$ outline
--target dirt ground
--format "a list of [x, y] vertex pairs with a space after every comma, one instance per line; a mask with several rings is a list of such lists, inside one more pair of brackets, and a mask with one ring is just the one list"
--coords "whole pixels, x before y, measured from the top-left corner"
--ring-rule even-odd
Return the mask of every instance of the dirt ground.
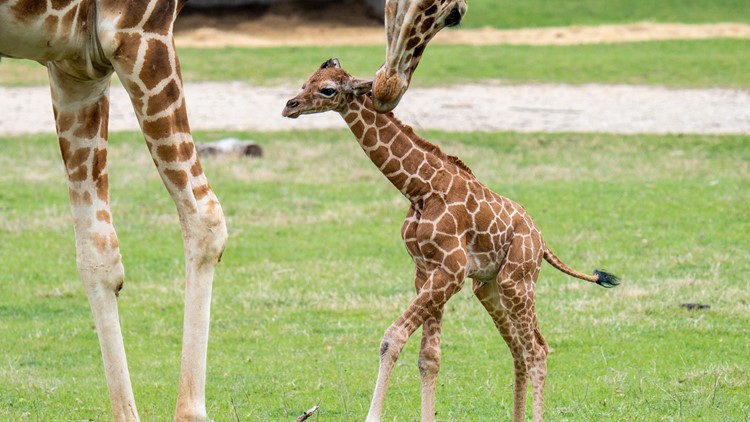
[[[324, 6], [299, 4], [284, 4], [268, 7], [253, 7], [217, 10], [185, 9], [177, 20], [175, 28], [177, 45], [185, 47], [220, 47], [227, 46], [250, 47], [266, 47], [296, 45], [384, 45], [384, 31], [381, 18], [353, 5]], [[581, 26], [502, 30], [489, 28], [448, 30], [441, 31], [432, 43], [485, 45], [498, 44], [554, 45], [624, 42], [673, 39], [732, 38], [750, 38], [750, 25], [730, 23], [689, 25], [642, 22], [622, 25]]]

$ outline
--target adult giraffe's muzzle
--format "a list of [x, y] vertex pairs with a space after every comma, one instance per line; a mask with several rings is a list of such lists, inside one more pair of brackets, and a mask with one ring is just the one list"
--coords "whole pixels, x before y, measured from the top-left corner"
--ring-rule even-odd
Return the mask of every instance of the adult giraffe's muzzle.
[[459, 25], [467, 10], [467, 0], [387, 0], [385, 11], [386, 43], [386, 61], [376, 73], [373, 86], [373, 101], [375, 109], [380, 112], [388, 112], [396, 107], [407, 90], [427, 44], [442, 28]]

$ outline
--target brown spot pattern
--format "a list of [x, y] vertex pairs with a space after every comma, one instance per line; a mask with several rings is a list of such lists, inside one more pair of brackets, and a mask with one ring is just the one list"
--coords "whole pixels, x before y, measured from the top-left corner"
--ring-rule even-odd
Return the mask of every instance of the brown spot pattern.
[[188, 183], [188, 176], [186, 172], [182, 170], [177, 170], [165, 169], [164, 173], [171, 182], [178, 188], [182, 190], [186, 188]]
[[200, 200], [202, 199], [207, 195], [208, 195], [211, 190], [209, 184], [205, 184], [200, 186], [193, 188], [193, 193], [195, 197], [196, 200]]
[[143, 27], [143, 31], [151, 33], [156, 33], [162, 35], [166, 35], [170, 32], [176, 7], [174, 0], [163, 0], [157, 2], [152, 12]]
[[158, 83], [172, 75], [173, 71], [169, 55], [169, 48], [162, 41], [155, 39], [149, 39], [147, 43], [147, 47], [144, 59], [144, 64], [139, 74], [139, 79], [143, 82], [147, 89], [153, 89]]
[[200, 162], [197, 158], [196, 160], [191, 167], [190, 171], [192, 176], [196, 177], [201, 175], [203, 172]]
[[46, 1], [30, 0], [17, 0], [14, 5], [10, 9], [16, 19], [22, 22], [31, 22], [35, 20], [40, 16], [46, 12]]
[[108, 223], [109, 225], [111, 222], [111, 216], [108, 210], [99, 210], [96, 212], [96, 216], [97, 220]]

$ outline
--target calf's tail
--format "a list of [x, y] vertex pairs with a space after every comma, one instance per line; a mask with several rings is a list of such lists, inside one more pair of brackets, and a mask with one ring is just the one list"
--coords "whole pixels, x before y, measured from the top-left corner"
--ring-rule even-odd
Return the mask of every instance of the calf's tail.
[[614, 287], [620, 284], [618, 276], [599, 270], [595, 270], [593, 275], [588, 275], [577, 271], [569, 267], [563, 262], [544, 244], [544, 259], [554, 267], [560, 271], [571, 276], [594, 283], [606, 288]]

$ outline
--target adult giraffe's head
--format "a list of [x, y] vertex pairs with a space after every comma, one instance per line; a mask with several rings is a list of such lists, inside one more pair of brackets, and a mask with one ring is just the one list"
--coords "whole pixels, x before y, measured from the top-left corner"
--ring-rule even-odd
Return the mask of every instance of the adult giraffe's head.
[[409, 85], [413, 74], [429, 41], [442, 29], [447, 26], [455, 26], [460, 23], [467, 9], [467, 0], [387, 0], [385, 10], [386, 44], [386, 61], [376, 74], [373, 89], [375, 107], [382, 112], [389, 111], [396, 107]]

